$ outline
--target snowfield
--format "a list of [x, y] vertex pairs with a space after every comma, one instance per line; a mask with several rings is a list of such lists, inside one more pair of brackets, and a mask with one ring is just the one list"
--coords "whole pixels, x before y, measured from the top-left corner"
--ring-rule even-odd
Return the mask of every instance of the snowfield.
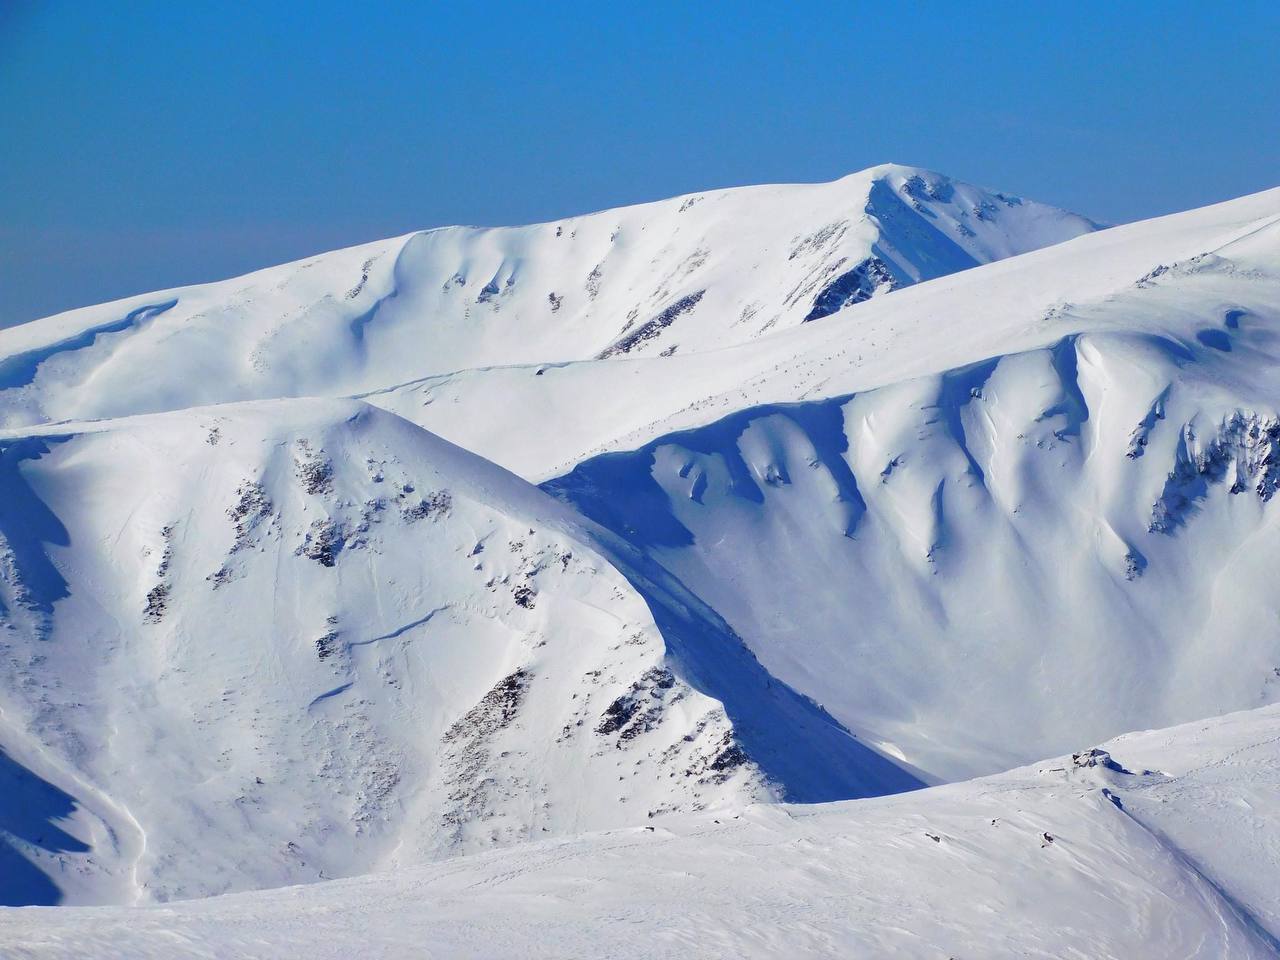
[[148, 908], [30, 908], [0, 913], [0, 939], [17, 958], [301, 957], [564, 958], [966, 957], [996, 958], [1275, 957], [1280, 909], [1280, 847], [1273, 827], [1280, 812], [1280, 710], [1266, 708], [1169, 730], [1125, 736], [1101, 748], [991, 777], [875, 800], [808, 806], [755, 805], [732, 815], [680, 815], [659, 825], [555, 840], [375, 876]]
[[1280, 953], [1280, 855], [1274, 834], [1280, 754], [1280, 520], [1280, 190], [1105, 231], [1082, 217], [915, 169], [885, 165], [831, 183], [718, 191], [522, 228], [432, 230], [213, 283], [77, 310], [0, 333], [0, 903], [2, 956], [566, 956], [1273, 957]]

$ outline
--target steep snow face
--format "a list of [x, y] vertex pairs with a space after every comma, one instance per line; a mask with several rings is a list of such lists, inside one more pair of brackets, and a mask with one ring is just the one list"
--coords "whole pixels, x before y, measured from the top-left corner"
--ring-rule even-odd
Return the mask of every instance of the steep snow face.
[[[681, 358], [468, 372], [432, 379], [370, 397], [534, 478], [561, 476], [551, 488], [654, 553], [729, 621], [769, 667], [873, 741], [939, 776], [975, 775], [1061, 749], [1083, 732], [1095, 738], [1271, 700], [1276, 694], [1275, 604], [1260, 572], [1272, 568], [1280, 312], [1280, 190], [1108, 232], [938, 280], [757, 343]], [[496, 396], [511, 413], [490, 415]], [[593, 460], [604, 449], [633, 453]]]
[[816, 800], [911, 788], [921, 781], [852, 738], [820, 710], [771, 679], [722, 623], [660, 570], [523, 481], [384, 412], [355, 401], [262, 401], [0, 438], [0, 598], [6, 668], [0, 680], [4, 847], [0, 893], [9, 903], [169, 900], [346, 875], [555, 834], [612, 826], [771, 796]]
[[[1132, 728], [1167, 724], [1280, 699], [1280, 605], [1267, 583], [1280, 558], [1274, 498], [1280, 479], [1280, 192], [1166, 223], [1124, 228], [904, 292], [887, 313], [874, 304], [851, 312], [886, 360], [869, 372], [843, 362], [856, 349], [823, 339], [721, 394], [644, 428], [703, 418], [721, 402], [735, 412], [578, 465], [546, 487], [651, 552], [729, 622], [772, 673], [819, 702], [870, 743], [943, 779], [978, 775]], [[949, 366], [843, 393], [861, 378], [917, 370], [924, 324], [934, 311], [957, 311]], [[1083, 297], [1041, 313], [1011, 296], [1038, 283], [1047, 264], [1060, 291], [1074, 283]], [[1118, 238], [1137, 248], [1110, 251], [1130, 280], [1113, 284], [1069, 265], [1087, 265]], [[1010, 330], [1006, 349], [993, 354], [990, 328]], [[969, 320], [969, 301], [987, 304]]]
[[20, 955], [34, 958], [211, 956], [332, 958], [437, 956], [455, 958], [596, 956], [605, 943], [609, 953], [639, 958], [748, 958], [849, 956], [1034, 958], [1083, 957], [1275, 957], [1280, 919], [1280, 850], [1273, 825], [1280, 813], [1279, 714], [1271, 707], [1170, 730], [1136, 735], [1000, 776], [877, 800], [815, 807], [756, 806], [734, 817], [705, 814], [672, 818], [651, 832], [641, 828], [531, 844], [499, 853], [383, 875], [174, 905], [164, 911], [108, 908], [0, 912], [0, 938]]
[[84, 417], [118, 416], [240, 399], [359, 393], [468, 367], [681, 353], [743, 341], [819, 319], [893, 289], [1080, 236], [1097, 224], [1051, 207], [984, 190], [923, 170], [889, 165], [826, 184], [769, 186], [722, 190], [527, 227], [487, 229], [452, 227], [339, 251], [228, 281], [164, 292], [79, 310], [0, 333], [0, 423], [15, 425]]
[[844, 398], [752, 408], [708, 426], [665, 436], [636, 451], [591, 459], [546, 487], [647, 550], [733, 625], [774, 675], [814, 698], [866, 740], [945, 780], [990, 773], [1079, 742], [1280, 700], [1280, 601], [1267, 583], [1280, 561], [1280, 517], [1272, 503], [1280, 478], [1280, 372], [1268, 327], [1255, 315], [1230, 331], [1231, 352], [1130, 335], [1094, 334]]

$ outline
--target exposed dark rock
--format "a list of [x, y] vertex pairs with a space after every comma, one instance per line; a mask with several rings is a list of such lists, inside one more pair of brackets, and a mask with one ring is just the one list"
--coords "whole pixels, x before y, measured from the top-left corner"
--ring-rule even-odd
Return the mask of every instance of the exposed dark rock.
[[362, 291], [369, 279], [371, 269], [377, 257], [366, 260], [362, 266], [362, 270], [360, 280], [345, 295], [345, 299], [350, 300], [355, 299]]
[[816, 297], [810, 312], [803, 318], [805, 323], [833, 314], [847, 306], [867, 300], [881, 290], [893, 291], [898, 285], [887, 265], [879, 257], [871, 256], [852, 269], [841, 274], [827, 284]]
[[403, 518], [409, 522], [430, 518], [437, 519], [448, 514], [452, 506], [451, 494], [446, 490], [431, 492], [414, 503], [404, 505], [401, 511]]
[[315, 641], [318, 658], [322, 661], [326, 659], [335, 653], [337, 649], [338, 633], [332, 630], [325, 633]]
[[341, 526], [333, 519], [318, 519], [313, 521], [302, 545], [298, 548], [297, 553], [314, 560], [327, 567], [335, 566], [337, 556], [345, 546], [345, 538]]
[[928, 181], [919, 175], [912, 175], [904, 183], [901, 191], [914, 200], [920, 202], [928, 200], [943, 203], [949, 202], [954, 194], [954, 187], [950, 181], [944, 180]]
[[993, 220], [998, 209], [994, 204], [985, 200], [972, 208], [972, 213], [976, 219], [986, 222]]
[[793, 261], [798, 257], [818, 252], [829, 245], [833, 245], [841, 239], [849, 229], [849, 222], [846, 220], [829, 223], [810, 235], [796, 241], [791, 249], [788, 259]]
[[1092, 748], [1081, 752], [1072, 754], [1072, 763], [1075, 768], [1088, 768], [1099, 767], [1121, 773], [1131, 773], [1122, 766], [1114, 761], [1108, 752], [1099, 748]]
[[531, 676], [527, 670], [521, 668], [503, 678], [465, 715], [451, 726], [441, 739], [446, 743], [454, 743], [477, 737], [489, 737], [506, 727], [514, 718], [524, 698]]
[[1130, 549], [1124, 556], [1125, 566], [1125, 574], [1126, 580], [1133, 581], [1142, 575], [1147, 566], [1147, 559], [1143, 554], [1134, 549]]
[[727, 781], [736, 770], [751, 763], [750, 758], [734, 738], [731, 731], [726, 731], [712, 755], [698, 758], [686, 771], [687, 776], [699, 778], [702, 782], [710, 784], [721, 784]]
[[661, 720], [664, 699], [667, 692], [675, 686], [675, 677], [665, 668], [653, 667], [634, 683], [628, 692], [615, 699], [604, 711], [595, 729], [596, 733], [602, 735], [619, 734], [619, 746], [639, 735], [655, 728]]
[[524, 699], [532, 676], [527, 670], [519, 669], [500, 680], [469, 712], [452, 725], [442, 738], [445, 749], [442, 756], [448, 804], [442, 814], [442, 823], [459, 835], [462, 824], [484, 817], [488, 811], [496, 785], [489, 771], [493, 738], [514, 720]]
[[157, 574], [160, 578], [164, 578], [167, 574], [172, 561], [173, 550], [172, 545], [172, 537], [174, 530], [173, 525], [167, 525], [161, 529], [161, 534], [164, 544], [161, 559], [157, 568]]
[[519, 584], [514, 588], [513, 595], [516, 604], [526, 609], [533, 609], [535, 604], [536, 592], [527, 584]]
[[585, 288], [589, 297], [593, 300], [599, 295], [602, 278], [602, 264], [597, 264], [588, 275], [585, 284]]
[[272, 505], [261, 483], [254, 481], [246, 481], [237, 488], [235, 503], [225, 512], [234, 524], [236, 534], [235, 541], [231, 549], [234, 552], [248, 546], [251, 535], [261, 521], [269, 517], [272, 511]]
[[296, 473], [306, 492], [311, 495], [327, 494], [332, 489], [333, 469], [332, 464], [327, 458], [312, 453], [308, 444], [301, 442], [302, 458], [296, 461]]
[[1211, 485], [1222, 482], [1230, 475], [1232, 480], [1229, 490], [1234, 495], [1251, 489], [1264, 503], [1270, 500], [1280, 485], [1280, 419], [1237, 411], [1225, 418], [1214, 438], [1202, 445], [1190, 424], [1184, 427], [1173, 470], [1169, 474], [1162, 493], [1153, 505], [1149, 531], [1171, 534], [1194, 513], [1197, 503], [1207, 497]]
[[162, 619], [166, 609], [170, 591], [167, 584], [161, 583], [152, 588], [147, 594], [144, 612], [144, 617], [148, 622], [157, 623]]
[[1164, 264], [1158, 264], [1157, 266], [1136, 281], [1135, 285], [1141, 288], [1149, 286], [1157, 279], [1169, 271], [1171, 267]]
[[1150, 435], [1157, 422], [1163, 420], [1165, 416], [1165, 403], [1169, 391], [1167, 387], [1154, 402], [1146, 415], [1130, 435], [1130, 441], [1126, 456], [1131, 459], [1138, 459], [1144, 454]]
[[603, 735], [619, 731], [640, 710], [640, 702], [629, 694], [618, 697], [608, 706], [596, 728], [597, 733]]
[[655, 338], [681, 315], [690, 311], [700, 302], [706, 291], [700, 290], [680, 298], [669, 305], [658, 314], [615, 342], [596, 357], [602, 359], [631, 352], [635, 348]]

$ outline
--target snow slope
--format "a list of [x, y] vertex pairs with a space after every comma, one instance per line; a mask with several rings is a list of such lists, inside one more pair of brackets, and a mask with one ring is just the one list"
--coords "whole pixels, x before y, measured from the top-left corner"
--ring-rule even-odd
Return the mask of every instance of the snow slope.
[[686, 352], [751, 339], [829, 315], [844, 305], [900, 287], [1079, 236], [1097, 225], [1054, 208], [974, 187], [928, 171], [886, 164], [827, 184], [765, 186], [716, 191], [516, 229], [443, 228], [339, 251], [222, 282], [166, 291], [67, 313], [0, 332], [0, 425], [125, 415], [242, 399], [357, 393], [470, 367]]
[[[605, 941], [627, 955], [776, 955], [792, 955], [1275, 956], [1277, 851], [1262, 825], [1274, 815], [1280, 655], [1275, 492], [1280, 486], [1280, 190], [1099, 233], [1081, 219], [910, 169], [883, 166], [827, 185], [729, 190], [527, 228], [432, 231], [212, 284], [76, 311], [0, 334], [0, 645], [0, 892], [9, 903], [139, 904], [367, 874], [366, 878], [138, 912], [0, 912], [0, 929], [37, 956], [72, 952], [340, 955], [370, 928], [383, 955], [587, 955]], [[1250, 712], [1111, 743], [1120, 770], [1089, 756], [901, 795], [925, 784], [991, 774], [1118, 735], [1253, 708]]]
[[1229, 310], [1243, 310], [1265, 319], [1274, 315], [1280, 188], [1196, 210], [1112, 228], [1044, 249], [925, 283], [851, 307], [827, 319], [746, 343], [665, 358], [625, 358], [604, 362], [532, 363], [494, 369], [462, 370], [368, 392], [367, 398], [537, 482], [564, 474], [584, 458], [608, 450], [633, 450], [666, 433], [706, 424], [751, 406], [849, 395], [941, 373], [1001, 356], [1047, 347], [1073, 334], [1113, 332], [1162, 337], [1211, 359], [1200, 336], [1231, 335], [1225, 323]]
[[[1280, 695], [1279, 607], [1267, 577], [1280, 559], [1272, 497], [1280, 480], [1280, 396], [1275, 339], [1280, 317], [1280, 190], [1201, 210], [1110, 230], [863, 303], [816, 325], [737, 347], [682, 358], [479, 371], [425, 381], [369, 397], [531, 477], [559, 476], [545, 486], [655, 556], [731, 624], [773, 674], [818, 701], [865, 740], [939, 778], [985, 774], [1092, 739], [1275, 701]], [[510, 412], [502, 421], [488, 413], [498, 396]]]
[[312, 957], [567, 958], [600, 956], [741, 958], [861, 956], [992, 958], [1275, 957], [1280, 916], [1280, 852], [1272, 825], [1280, 814], [1280, 712], [1272, 707], [1157, 732], [1131, 735], [1088, 751], [993, 777], [886, 798], [812, 807], [754, 806], [738, 816], [686, 815], [660, 825], [549, 841], [385, 875], [151, 908], [38, 908], [0, 912], [0, 938], [16, 957]]
[[648, 821], [660, 815], [775, 796], [817, 800], [910, 788], [920, 781], [866, 747], [765, 673], [721, 621], [645, 560], [523, 481], [385, 412], [354, 401], [263, 401], [44, 430], [0, 438], [0, 641], [8, 668], [0, 678], [0, 739], [12, 792], [0, 799], [0, 827], [14, 839], [0, 893], [9, 901], [127, 902], [172, 899], [347, 875], [541, 836]]

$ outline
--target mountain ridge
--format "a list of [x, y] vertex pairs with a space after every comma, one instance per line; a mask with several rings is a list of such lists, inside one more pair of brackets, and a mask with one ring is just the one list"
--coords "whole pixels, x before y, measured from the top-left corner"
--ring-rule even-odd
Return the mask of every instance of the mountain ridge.
[[[1107, 229], [935, 175], [888, 166], [820, 185], [714, 192], [514, 230], [441, 230], [348, 250], [204, 287], [161, 293], [0, 334], [0, 645], [10, 667], [0, 680], [1, 843], [9, 902], [145, 903], [391, 871], [461, 855], [462, 871], [548, 838], [748, 817], [827, 817], [833, 801], [862, 797], [838, 831], [891, 806], [905, 818], [990, 785], [971, 779], [1123, 733], [1279, 701], [1273, 493], [1279, 488], [1280, 189], [1153, 221]], [[1239, 879], [1207, 879], [1129, 821], [1091, 779], [1089, 808], [1063, 817], [1134, 851], [1151, 875], [1166, 878], [1253, 950], [1270, 922], [1232, 912]], [[1043, 215], [1080, 236], [1019, 254]], [[1090, 868], [1106, 889], [1130, 889], [1097, 857]], [[769, 297], [774, 306], [743, 321], [739, 306]]]
[[[93, 416], [115, 416], [242, 399], [359, 393], [451, 370], [516, 362], [557, 362], [595, 357], [668, 354], [753, 339], [899, 287], [1090, 231], [1096, 224], [1053, 208], [981, 190], [937, 174], [894, 167], [875, 175], [860, 172], [827, 184], [742, 188], [698, 194], [551, 223], [511, 228], [439, 228], [335, 252], [221, 282], [149, 294], [0, 330], [0, 415], [8, 425]], [[132, 371], [146, 367], [149, 380], [140, 386]]]

